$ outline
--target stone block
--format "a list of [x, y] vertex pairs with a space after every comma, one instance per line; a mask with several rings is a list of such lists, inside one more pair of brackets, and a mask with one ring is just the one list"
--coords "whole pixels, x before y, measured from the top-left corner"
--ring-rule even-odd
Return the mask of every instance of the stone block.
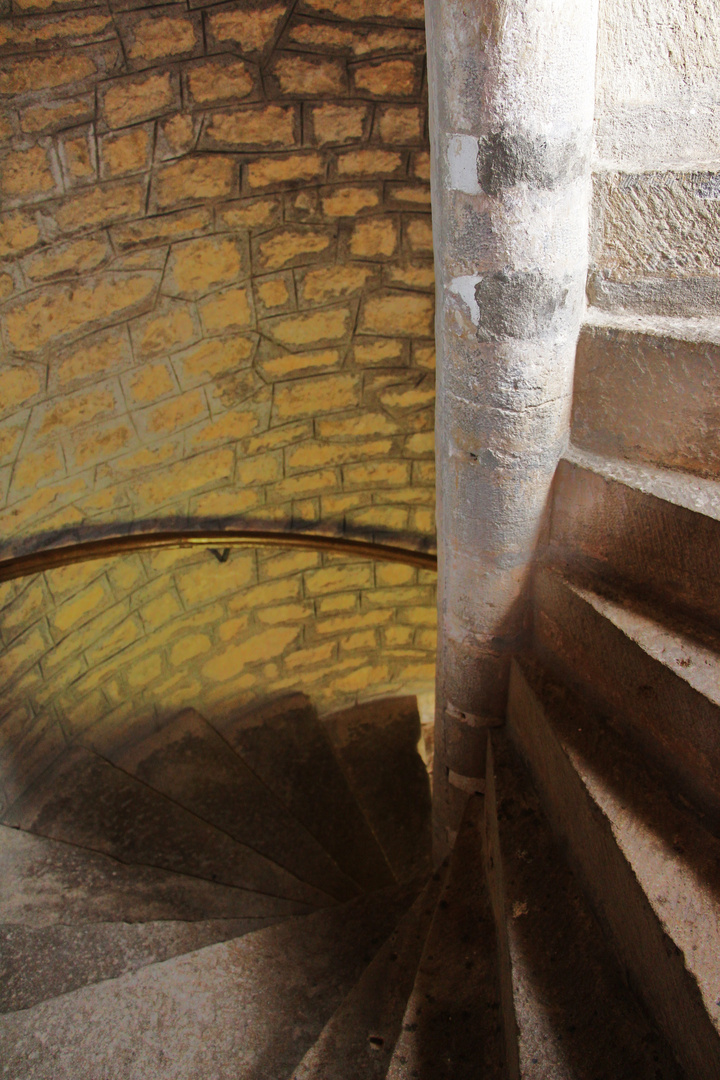
[[294, 284], [292, 274], [286, 273], [265, 278], [255, 278], [253, 283], [256, 305], [260, 314], [277, 313], [284, 310], [288, 310], [294, 306]]
[[398, 247], [398, 221], [392, 217], [384, 216], [364, 218], [355, 225], [349, 239], [349, 252], [352, 257], [363, 259], [388, 259], [394, 255]]
[[204, 449], [216, 443], [227, 442], [236, 442], [255, 432], [262, 422], [255, 411], [237, 411], [231, 410], [221, 415], [217, 420], [198, 425], [187, 439], [191, 451], [196, 451]]
[[227, 198], [235, 194], [236, 184], [236, 166], [232, 157], [213, 155], [209, 157], [189, 157], [163, 166], [159, 169], [155, 180], [154, 189], [155, 202], [158, 208], [163, 209], [188, 201], [221, 198]]
[[381, 413], [376, 413], [366, 409], [346, 417], [318, 419], [316, 426], [318, 437], [325, 438], [353, 439], [370, 436], [396, 433], [399, 429], [397, 424], [389, 417]]
[[354, 90], [357, 95], [385, 99], [417, 97], [421, 88], [422, 66], [419, 60], [402, 58], [398, 58], [351, 65], [350, 70]]
[[200, 15], [189, 13], [183, 4], [174, 4], [142, 12], [134, 12], [116, 17], [128, 62], [131, 68], [139, 69], [150, 67], [157, 63], [200, 55], [203, 47]]
[[318, 228], [307, 226], [292, 226], [277, 229], [253, 239], [253, 266], [257, 272], [266, 272], [288, 267], [328, 261], [335, 253], [335, 234], [332, 228]]
[[152, 152], [152, 128], [139, 126], [105, 136], [100, 142], [100, 165], [102, 178], [106, 179], [146, 170], [149, 166]]
[[430, 156], [429, 151], [423, 151], [413, 155], [411, 161], [411, 174], [419, 180], [425, 181], [429, 183], [430, 179]]
[[345, 96], [348, 87], [347, 74], [344, 62], [340, 60], [289, 52], [275, 54], [270, 64], [266, 75], [270, 92], [276, 95], [305, 98], [312, 97], [330, 97]]
[[208, 382], [221, 375], [248, 365], [252, 358], [256, 342], [251, 338], [234, 335], [230, 339], [205, 341], [175, 356], [173, 362], [183, 389]]
[[66, 136], [61, 135], [58, 140], [58, 148], [66, 189], [89, 183], [96, 179], [97, 169], [97, 158], [95, 146], [94, 133], [91, 128], [84, 131], [73, 131], [72, 135]]
[[339, 479], [334, 469], [326, 469], [307, 473], [286, 479], [275, 484], [268, 490], [268, 501], [283, 502], [294, 498], [320, 494], [337, 489], [339, 485]]
[[140, 438], [149, 441], [156, 437], [162, 437], [171, 435], [190, 426], [207, 417], [208, 413], [207, 403], [202, 390], [196, 389], [172, 398], [166, 401], [134, 413], [133, 420], [137, 427]]
[[367, 27], [360, 25], [350, 26], [324, 22], [298, 20], [288, 28], [283, 38], [284, 47], [294, 46], [309, 51], [324, 51], [360, 57], [384, 52], [421, 53], [425, 52], [425, 37], [423, 32], [400, 27], [381, 28], [377, 26]]
[[166, 295], [182, 297], [186, 299], [196, 299], [221, 286], [229, 285], [248, 272], [250, 262], [243, 244], [227, 236], [195, 238], [175, 244], [171, 248], [164, 275], [161, 290]]
[[377, 275], [375, 268], [361, 265], [341, 264], [310, 270], [297, 275], [300, 301], [303, 306], [314, 306], [362, 293], [364, 289], [376, 279]]
[[344, 307], [325, 308], [320, 311], [287, 315], [261, 320], [262, 332], [279, 344], [291, 350], [301, 350], [310, 346], [328, 345], [345, 342], [351, 334], [354, 320], [352, 308]]
[[230, 111], [212, 113], [205, 124], [200, 144], [201, 149], [216, 150], [249, 150], [277, 148], [285, 149], [300, 142], [300, 107], [272, 104], [245, 108], [236, 108]]
[[203, 107], [245, 100], [249, 98], [257, 89], [259, 73], [256, 66], [237, 58], [224, 56], [195, 62], [187, 68], [184, 75], [187, 98], [190, 104]]
[[374, 584], [373, 567], [370, 563], [353, 566], [347, 566], [339, 565], [311, 571], [306, 571], [304, 575], [305, 588], [308, 595], [312, 596], [335, 592], [353, 591], [359, 589], [371, 589]]
[[15, 211], [17, 212], [1, 215], [0, 220], [0, 257], [15, 256], [29, 250], [37, 244], [42, 237], [34, 216], [27, 212]]
[[158, 126], [156, 152], [156, 159], [162, 161], [178, 157], [188, 153], [195, 149], [197, 138], [200, 128], [201, 118], [185, 113], [177, 113], [161, 121]]
[[287, 14], [287, 3], [264, 2], [250, 6], [246, 3], [239, 4], [233, 3], [213, 8], [206, 16], [206, 33], [209, 50], [222, 51], [234, 47], [244, 54], [263, 53], [273, 43], [278, 27]]
[[116, 35], [111, 17], [106, 11], [82, 11], [78, 13], [68, 12], [47, 17], [37, 16], [5, 22], [0, 37], [0, 52], [5, 55], [13, 53], [30, 53], [55, 47], [76, 46], [115, 39]]
[[304, 375], [314, 374], [321, 370], [325, 370], [339, 367], [343, 359], [343, 351], [336, 349], [325, 349], [304, 353], [290, 353], [261, 360], [257, 363], [259, 369], [265, 377], [273, 381]]
[[54, 176], [50, 152], [42, 146], [35, 146], [25, 150], [14, 150], [7, 153], [0, 160], [0, 195], [5, 206], [47, 198], [60, 191], [59, 180]]
[[34, 408], [28, 432], [33, 441], [40, 441], [51, 437], [56, 439], [74, 427], [93, 422], [117, 413], [122, 409], [122, 401], [114, 382], [105, 382], [98, 385], [39, 405]]
[[218, 208], [216, 212], [218, 227], [234, 230], [247, 230], [255, 228], [268, 228], [278, 224], [282, 216], [282, 204], [279, 197], [270, 197], [239, 200]]
[[286, 467], [288, 471], [303, 470], [322, 466], [343, 464], [347, 462], [363, 460], [375, 457], [387, 457], [392, 449], [392, 441], [388, 439], [340, 444], [333, 443], [327, 444], [308, 442], [287, 450], [285, 454]]
[[308, 108], [308, 117], [314, 142], [321, 146], [328, 145], [341, 145], [349, 142], [362, 141], [368, 137], [371, 117], [370, 107], [362, 104], [349, 104], [325, 103], [320, 105], [314, 105]]
[[384, 279], [387, 285], [401, 288], [429, 290], [434, 290], [435, 280], [434, 267], [431, 263], [406, 266], [391, 265], [386, 268]]
[[72, 232], [93, 227], [101, 227], [129, 218], [142, 216], [145, 207], [146, 187], [145, 177], [130, 180], [113, 182], [93, 186], [62, 201], [55, 212], [55, 219], [62, 232]]
[[404, 156], [400, 153], [395, 151], [376, 149], [363, 149], [359, 150], [348, 151], [338, 156], [337, 169], [339, 177], [354, 176], [376, 176], [380, 178], [386, 177], [390, 178], [404, 171]]
[[197, 305], [204, 332], [209, 335], [219, 334], [235, 330], [242, 330], [254, 326], [254, 315], [251, 290], [247, 287], [235, 287], [218, 292], [207, 297]]
[[407, 219], [404, 225], [404, 239], [412, 255], [430, 255], [433, 251], [432, 221], [430, 215], [416, 216]]
[[121, 250], [129, 250], [139, 246], [149, 246], [207, 232], [212, 227], [212, 214], [209, 208], [200, 207], [156, 216], [114, 227], [110, 232], [114, 245]]
[[374, 135], [382, 142], [387, 144], [416, 145], [423, 142], [424, 132], [424, 111], [420, 106], [410, 105], [387, 105], [379, 108], [376, 114], [374, 130]]
[[155, 71], [146, 75], [138, 76], [130, 76], [112, 81], [103, 85], [99, 92], [102, 115], [110, 128], [119, 128], [159, 116], [179, 108], [181, 104], [179, 78], [170, 71]]
[[55, 52], [51, 54], [0, 61], [0, 96], [7, 97], [45, 90], [54, 90], [63, 87], [77, 87], [99, 75], [102, 70], [101, 61], [90, 51], [76, 52]]
[[430, 210], [431, 202], [431, 193], [429, 184], [409, 183], [398, 182], [386, 184], [386, 198], [389, 206], [407, 209], [425, 209]]
[[245, 167], [246, 187], [252, 191], [264, 188], [281, 187], [286, 184], [308, 184], [312, 182], [322, 182], [325, 178], [327, 166], [325, 160], [320, 154], [312, 152], [261, 158], [251, 162]]
[[408, 24], [423, 26], [425, 13], [422, 0], [385, 0], [380, 13], [374, 0], [301, 0], [299, 11], [303, 13], [361, 22], [365, 20], [375, 23], [385, 19]]
[[381, 200], [381, 189], [376, 186], [336, 186], [323, 189], [321, 197], [322, 213], [328, 217], [355, 217], [362, 212], [372, 210], [380, 206]]
[[379, 399], [386, 408], [396, 410], [414, 410], [421, 409], [433, 404], [435, 400], [435, 389], [433, 385], [424, 382], [417, 386], [405, 388], [390, 388], [380, 393]]
[[111, 251], [104, 234], [52, 245], [25, 258], [22, 264], [24, 272], [31, 281], [40, 282], [56, 277], [68, 274], [86, 273], [95, 269], [110, 257]]
[[245, 639], [242, 643], [228, 647], [202, 667], [203, 677], [220, 682], [225, 682], [237, 675], [249, 664], [264, 662], [281, 655], [289, 645], [299, 637], [302, 627], [275, 627]]
[[395, 292], [389, 292], [368, 297], [363, 304], [360, 320], [360, 331], [393, 336], [398, 334], [431, 337], [433, 333], [434, 307], [434, 297], [417, 294]]
[[65, 438], [66, 453], [69, 468], [81, 469], [112, 459], [132, 445], [137, 439], [135, 430], [127, 419], [119, 419], [104, 424], [72, 433]]
[[181, 303], [166, 302], [161, 308], [155, 310], [149, 315], [130, 323], [130, 333], [136, 358], [144, 360], [188, 346], [200, 336], [196, 321], [189, 306]]
[[367, 488], [371, 489], [400, 487], [409, 483], [410, 479], [410, 464], [400, 461], [384, 461], [353, 464], [343, 466], [343, 476], [344, 486], [348, 488]]
[[226, 448], [220, 448], [162, 467], [158, 472], [145, 474], [134, 481], [131, 494], [133, 501], [139, 509], [154, 511], [155, 507], [180, 500], [190, 494], [231, 479], [234, 466], [234, 452]]
[[131, 316], [151, 306], [157, 286], [156, 275], [144, 273], [132, 274], [111, 274], [84, 281], [81, 286], [54, 285], [32, 292], [7, 308], [2, 320], [3, 331], [10, 346], [20, 352], [31, 352], [47, 345]]
[[357, 336], [354, 341], [353, 351], [355, 363], [362, 366], [371, 365], [406, 365], [407, 343], [400, 339], [367, 339]]

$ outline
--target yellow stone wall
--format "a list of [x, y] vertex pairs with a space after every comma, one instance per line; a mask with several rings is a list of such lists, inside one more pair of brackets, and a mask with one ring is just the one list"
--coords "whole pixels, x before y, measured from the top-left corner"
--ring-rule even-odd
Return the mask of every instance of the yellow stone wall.
[[[235, 0], [138, 8], [133, 0], [0, 0], [0, 535], [2, 556], [129, 527], [250, 526], [313, 529], [424, 547], [434, 546], [433, 281], [422, 0]], [[203, 704], [308, 684], [321, 705], [430, 678], [434, 600], [429, 577], [401, 568], [353, 564], [338, 587], [336, 560], [236, 554], [222, 567], [206, 553], [162, 568], [146, 557], [54, 574], [3, 589], [1, 680], [5, 695], [0, 733], [4, 745], [29, 745], [34, 769], [52, 746], [107, 716]], [[264, 655], [238, 672], [232, 667], [247, 636]], [[272, 632], [261, 614], [279, 606], [296, 615]], [[199, 560], [206, 596], [187, 595], [193, 558]], [[212, 592], [230, 582], [237, 591], [236, 607]]]

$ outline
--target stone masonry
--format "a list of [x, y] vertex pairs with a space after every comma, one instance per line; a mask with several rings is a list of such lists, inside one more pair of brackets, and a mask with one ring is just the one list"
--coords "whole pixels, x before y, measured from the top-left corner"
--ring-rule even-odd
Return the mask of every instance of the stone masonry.
[[[132, 0], [79, 4], [69, 0], [0, 0], [0, 531], [3, 557], [38, 546], [138, 527], [236, 526], [315, 529], [427, 548], [434, 545], [434, 300], [422, 0], [241, 0], [142, 7]], [[13, 792], [65, 743], [101, 723], [104, 733], [190, 704], [207, 713], [285, 689], [307, 688], [321, 707], [432, 683], [435, 639], [434, 575], [401, 567], [264, 551], [234, 554], [221, 566], [208, 552], [131, 558], [58, 572], [3, 588], [0, 731], [6, 780]]]

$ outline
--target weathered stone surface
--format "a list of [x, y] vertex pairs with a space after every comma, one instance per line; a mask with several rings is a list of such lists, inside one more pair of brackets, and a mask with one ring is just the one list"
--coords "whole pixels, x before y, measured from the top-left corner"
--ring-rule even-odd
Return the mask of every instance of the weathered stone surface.
[[499, 829], [506, 887], [507, 921], [513, 972], [513, 991], [522, 1074], [537, 1071], [560, 1080], [570, 1080], [579, 1072], [610, 1068], [618, 1076], [659, 1077], [675, 1080], [679, 1073], [668, 1047], [643, 1014], [628, 987], [579, 882], [571, 872], [550, 829], [528, 774], [509, 741], [496, 731], [492, 734], [497, 780]]
[[198, 714], [190, 710], [171, 721], [161, 731], [123, 752], [109, 754], [115, 764], [223, 831], [322, 891], [341, 900], [349, 899], [357, 891], [352, 883], [344, 877], [310, 834], [302, 828], [243, 762]]
[[322, 905], [326, 902], [324, 895], [298, 881], [275, 865], [114, 767], [92, 752], [78, 748], [68, 752], [52, 771], [15, 803], [4, 821], [32, 832], [102, 852], [127, 863], [140, 863], [182, 873], [188, 873], [214, 881], [303, 903]]
[[[420, 734], [420, 722], [415, 698], [398, 698], [375, 701], [325, 718], [324, 722], [339, 760], [348, 777], [353, 790], [398, 880], [409, 881], [430, 871], [431, 865], [430, 794], [426, 769], [417, 751]], [[403, 603], [401, 593], [396, 598]]]
[[412, 901], [407, 891], [393, 890], [360, 899], [307, 920], [293, 920], [111, 981], [102, 986], [88, 988], [0, 1020], [0, 1035], [6, 1064], [19, 1075], [30, 1060], [38, 1080], [51, 1076], [58, 1080], [109, 1066], [131, 1080], [152, 1075], [161, 1080], [176, 1078], [180, 1070], [210, 1069], [217, 1080], [229, 1080], [241, 1070], [251, 1077], [270, 1069], [273, 1075], [289, 1075]]
[[305, 695], [295, 695], [229, 721], [222, 732], [239, 755], [331, 855], [344, 872], [364, 888], [378, 887], [392, 881], [392, 874], [334, 756], [326, 734]]

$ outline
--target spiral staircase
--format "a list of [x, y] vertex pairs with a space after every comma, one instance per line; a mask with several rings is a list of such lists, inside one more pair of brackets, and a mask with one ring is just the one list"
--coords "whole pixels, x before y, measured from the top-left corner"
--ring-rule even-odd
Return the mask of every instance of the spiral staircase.
[[[470, 785], [463, 823], [446, 864], [432, 866], [430, 783], [419, 749], [420, 722], [414, 697], [378, 700], [321, 718], [302, 692], [256, 704], [213, 726], [193, 710], [103, 756], [78, 743], [70, 747], [4, 813], [0, 827], [1, 1008], [0, 1075], [15, 1080], [411, 1080], [519, 1077], [527, 1080], [660, 1080], [719, 1077], [720, 866], [713, 745], [718, 708], [711, 561], [698, 563], [697, 529], [716, 530], [715, 519], [651, 489], [650, 483], [575, 452], [559, 466], [550, 539], [534, 585], [534, 627], [529, 650], [514, 661], [506, 727], [490, 732], [485, 783]], [[674, 528], [633, 529], [633, 546], [619, 542], [635, 514], [664, 516]], [[690, 619], [704, 603], [710, 617]]]

